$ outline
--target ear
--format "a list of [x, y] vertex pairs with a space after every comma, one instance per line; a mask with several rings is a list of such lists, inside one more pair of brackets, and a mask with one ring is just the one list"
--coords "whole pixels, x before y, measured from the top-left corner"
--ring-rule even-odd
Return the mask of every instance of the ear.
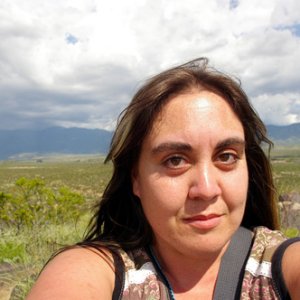
[[132, 171], [131, 176], [132, 186], [132, 190], [134, 195], [140, 198], [140, 187], [139, 176], [137, 171], [135, 167]]

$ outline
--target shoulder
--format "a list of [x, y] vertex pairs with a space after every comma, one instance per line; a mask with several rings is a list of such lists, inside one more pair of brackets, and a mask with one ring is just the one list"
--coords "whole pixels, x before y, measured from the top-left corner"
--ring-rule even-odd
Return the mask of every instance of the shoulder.
[[300, 238], [288, 239], [284, 236], [282, 232], [275, 230], [270, 230], [264, 227], [259, 227], [254, 230], [254, 242], [249, 261], [251, 263], [247, 265], [248, 269], [255, 258], [257, 268], [254, 272], [256, 276], [261, 275], [267, 277], [273, 278], [272, 283], [276, 284], [276, 290], [280, 292], [281, 295], [290, 295], [292, 299], [300, 299], [300, 292], [299, 288], [300, 282]]
[[258, 226], [253, 229], [254, 237], [254, 242], [259, 243], [257, 244], [262, 244], [267, 247], [272, 247], [277, 245], [281, 243], [287, 239], [281, 231], [277, 230], [272, 230], [266, 227], [262, 226]]
[[260, 226], [253, 229], [253, 242], [251, 250], [250, 257], [259, 263], [266, 262], [271, 262], [272, 257], [277, 248], [286, 240], [286, 238], [281, 231], [275, 230], [271, 230], [265, 227]]
[[299, 290], [300, 282], [300, 237], [297, 241], [296, 239], [295, 242], [287, 246], [286, 250], [284, 252], [282, 259], [282, 271], [285, 283], [286, 286], [292, 299], [300, 299], [300, 288]]
[[114, 265], [112, 256], [108, 250], [104, 250], [98, 251], [91, 248], [85, 248], [78, 247], [64, 251], [56, 256], [49, 262], [41, 273], [36, 283], [28, 296], [27, 300], [43, 299], [48, 300], [70, 299], [74, 300], [79, 299], [111, 299], [114, 287], [115, 274], [114, 273]]
[[279, 231], [269, 229], [265, 227], [256, 227], [253, 231], [253, 243], [246, 263], [243, 282], [242, 294], [246, 297], [260, 299], [264, 297], [272, 299], [276, 299], [276, 289], [274, 286], [272, 277], [273, 266], [272, 259], [277, 249], [287, 238]]

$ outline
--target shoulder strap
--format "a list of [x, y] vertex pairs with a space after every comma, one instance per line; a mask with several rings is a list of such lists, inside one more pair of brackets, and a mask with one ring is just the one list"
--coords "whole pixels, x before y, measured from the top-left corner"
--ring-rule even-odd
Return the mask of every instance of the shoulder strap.
[[[245, 266], [247, 258], [250, 252], [252, 241], [252, 232], [241, 226], [233, 236], [227, 249], [222, 259], [220, 269], [214, 294], [214, 300], [235, 299], [239, 299]], [[116, 270], [115, 285], [112, 300], [119, 300], [124, 287], [124, 271], [125, 273], [124, 263], [121, 257], [113, 252], [113, 256]]]
[[251, 249], [252, 241], [252, 232], [244, 227], [240, 227], [233, 236], [227, 249], [225, 253], [222, 258], [219, 274], [217, 280], [216, 286], [213, 299], [215, 300], [234, 299], [240, 299], [240, 295], [245, 266], [247, 259]]
[[112, 300], [117, 300], [121, 299], [121, 296], [123, 292], [124, 287], [124, 283], [125, 269], [124, 263], [120, 255], [112, 251], [113, 261], [114, 259], [115, 273], [115, 284], [112, 297]]
[[273, 256], [272, 257], [272, 265], [271, 269], [273, 281], [276, 287], [276, 290], [281, 298], [282, 299], [290, 299], [290, 297], [287, 289], [285, 283], [282, 271], [282, 261], [283, 255], [287, 247], [292, 244], [300, 241], [300, 237], [296, 237], [296, 238], [289, 239], [283, 242], [276, 250]]

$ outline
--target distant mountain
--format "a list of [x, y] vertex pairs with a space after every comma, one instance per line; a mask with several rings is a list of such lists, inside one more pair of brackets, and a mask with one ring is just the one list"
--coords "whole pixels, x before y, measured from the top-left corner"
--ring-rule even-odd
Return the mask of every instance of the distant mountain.
[[35, 153], [40, 155], [53, 153], [64, 154], [102, 154], [107, 153], [111, 138], [113, 133], [109, 131], [98, 129], [66, 128], [56, 127], [38, 130], [21, 129], [19, 130], [0, 130], [0, 160], [4, 160], [25, 153]]
[[268, 135], [273, 142], [279, 144], [283, 143], [288, 145], [291, 144], [300, 144], [300, 123], [294, 123], [294, 124], [283, 126], [271, 125], [267, 125]]
[[[66, 128], [58, 127], [36, 130], [23, 129], [17, 130], [0, 130], [0, 160], [3, 160], [19, 156], [25, 153], [31, 153], [41, 155], [56, 153], [57, 154], [106, 154], [108, 150], [110, 142], [113, 132], [99, 129]], [[271, 125], [267, 126], [268, 134], [273, 142], [288, 145], [300, 144], [300, 123], [284, 126], [279, 126]]]

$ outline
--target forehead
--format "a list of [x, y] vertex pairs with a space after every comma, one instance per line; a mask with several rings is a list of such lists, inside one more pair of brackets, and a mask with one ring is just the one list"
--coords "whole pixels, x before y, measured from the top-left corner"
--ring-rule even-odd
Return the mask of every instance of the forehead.
[[243, 127], [241, 122], [226, 100], [220, 96], [212, 92], [206, 91], [193, 91], [182, 94], [171, 97], [154, 120], [150, 134], [150, 136], [155, 136], [164, 132], [186, 132], [195, 130], [200, 132], [204, 130], [209, 133], [217, 130], [238, 131], [244, 133]]

